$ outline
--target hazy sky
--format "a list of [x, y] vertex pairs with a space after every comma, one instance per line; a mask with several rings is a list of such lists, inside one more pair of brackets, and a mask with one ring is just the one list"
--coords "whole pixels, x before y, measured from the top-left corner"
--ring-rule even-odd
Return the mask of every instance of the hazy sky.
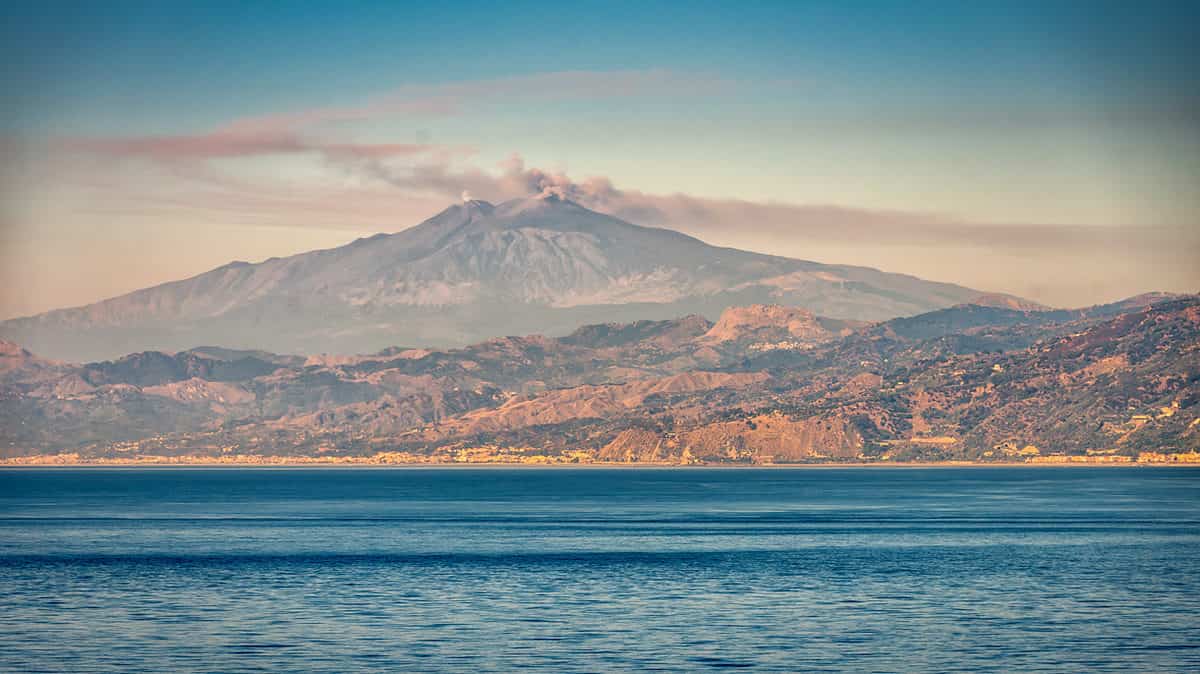
[[343, 243], [360, 235], [409, 227], [467, 193], [496, 201], [550, 188], [637, 222], [680, 229], [715, 243], [827, 262], [862, 264], [1026, 296], [1054, 305], [1083, 305], [1151, 290], [1200, 291], [1200, 40], [1200, 2], [909, 2], [754, 3], [431, 3], [68, 2], [5, 3], [0, 22], [0, 319], [83, 303], [198, 273], [234, 259], [255, 260]]

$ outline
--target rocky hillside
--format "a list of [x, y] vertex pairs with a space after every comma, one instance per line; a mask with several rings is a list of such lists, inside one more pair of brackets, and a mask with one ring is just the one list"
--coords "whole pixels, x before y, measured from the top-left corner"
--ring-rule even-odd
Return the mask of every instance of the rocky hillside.
[[415, 347], [463, 345], [502, 335], [540, 333], [560, 337], [582, 324], [645, 320], [696, 313], [715, 318], [726, 307], [758, 303], [802, 306], [819, 315], [851, 320], [880, 320], [916, 314], [972, 300], [981, 293], [963, 287], [858, 267], [821, 264], [712, 246], [678, 232], [638, 226], [552, 196], [492, 204], [476, 200], [458, 204], [408, 230], [361, 239], [344, 246], [251, 264], [237, 261], [195, 277], [142, 290], [91, 305], [0, 322], [0, 335], [44, 356], [78, 361], [110, 358], [142, 350], [182, 351], [204, 344], [302, 354], [371, 352], [396, 344]]
[[410, 461], [548, 460], [775, 463], [839, 460], [1014, 460], [1049, 455], [1134, 456], [1143, 452], [1187, 452], [1200, 447], [1200, 300], [1189, 295], [1055, 312], [968, 304], [877, 324], [851, 324], [782, 305], [729, 308], [713, 323], [701, 317], [590, 325], [558, 338], [539, 336], [499, 338], [455, 350], [389, 349], [369, 355], [302, 358], [208, 347], [175, 353], [142, 352], [111, 361], [74, 365], [45, 361], [10, 343], [0, 351], [0, 452], [9, 457], [70, 451], [86, 457], [191, 456], [358, 456]]

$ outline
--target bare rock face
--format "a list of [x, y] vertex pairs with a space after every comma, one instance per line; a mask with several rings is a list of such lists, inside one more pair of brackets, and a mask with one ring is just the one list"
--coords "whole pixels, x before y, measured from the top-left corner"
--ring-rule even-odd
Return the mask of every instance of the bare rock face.
[[752, 339], [757, 341], [794, 339], [809, 342], [823, 341], [832, 337], [833, 333], [820, 324], [813, 312], [797, 307], [758, 304], [742, 307], [733, 307], [725, 310], [716, 323], [704, 336], [706, 341], [717, 342], [742, 341]]
[[658, 432], [643, 428], [629, 428], [622, 431], [610, 442], [598, 450], [596, 458], [602, 461], [633, 463], [684, 463], [695, 462], [718, 463], [752, 463], [801, 462], [814, 459], [851, 459], [857, 457], [864, 444], [857, 431], [842, 418], [794, 419], [779, 413], [755, 415], [736, 420], [706, 423], [681, 432]]
[[464, 416], [460, 433], [496, 432], [531, 426], [562, 423], [579, 419], [612, 417], [643, 408], [651, 398], [692, 394], [720, 389], [741, 389], [761, 384], [770, 378], [766, 373], [727, 373], [694, 371], [662, 378], [639, 380], [619, 385], [597, 386], [582, 386], [554, 391], [542, 395], [514, 398], [495, 409], [477, 410]]
[[[412, 228], [357, 240], [344, 246], [256, 263], [234, 262], [195, 277], [160, 285], [86, 306], [0, 322], [0, 335], [48, 357], [80, 361], [111, 358], [136, 351], [181, 351], [205, 344], [297, 354], [374, 352], [388, 346], [425, 347], [460, 346], [503, 335], [538, 333], [563, 336], [580, 325], [670, 318], [692, 314], [713, 317], [730, 306], [774, 303], [800, 306], [834, 319], [881, 320], [957, 305], [981, 294], [974, 290], [866, 268], [823, 264], [712, 246], [676, 231], [638, 226], [553, 196], [516, 200], [497, 205], [475, 200], [456, 205]], [[804, 331], [799, 315], [794, 330]]]
[[602, 461], [620, 463], [679, 463], [679, 455], [661, 433], [645, 429], [627, 429], [622, 431], [610, 442], [597, 452], [597, 458]]
[[860, 435], [841, 418], [791, 419], [781, 413], [752, 416], [742, 420], [711, 423], [687, 432], [680, 441], [681, 449], [695, 458], [708, 461], [743, 461], [757, 463], [794, 462], [817, 458], [853, 458], [861, 451], [863, 444]]

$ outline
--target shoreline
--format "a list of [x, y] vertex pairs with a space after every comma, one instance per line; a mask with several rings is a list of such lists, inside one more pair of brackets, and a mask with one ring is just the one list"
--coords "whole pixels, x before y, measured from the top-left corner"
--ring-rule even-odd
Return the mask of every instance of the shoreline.
[[418, 470], [441, 469], [521, 469], [548, 470], [597, 469], [710, 469], [733, 470], [772, 469], [791, 470], [852, 468], [914, 469], [925, 468], [1121, 468], [1200, 468], [1200, 462], [984, 462], [960, 461], [918, 462], [837, 462], [782, 464], [675, 464], [653, 463], [552, 463], [545, 464], [491, 462], [469, 463], [395, 463], [282, 461], [278, 462], [200, 462], [112, 462], [0, 462], [0, 469], [91, 468], [101, 469], [124, 468], [191, 468], [268, 469], [277, 468], [322, 470], [327, 469], [414, 469]]

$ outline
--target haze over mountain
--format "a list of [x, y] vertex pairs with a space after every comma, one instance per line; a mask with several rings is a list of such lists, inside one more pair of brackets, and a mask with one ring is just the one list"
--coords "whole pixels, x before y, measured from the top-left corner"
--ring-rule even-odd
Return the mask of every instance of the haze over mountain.
[[715, 318], [726, 307], [759, 303], [795, 305], [835, 319], [880, 320], [916, 314], [979, 299], [980, 291], [862, 267], [831, 265], [716, 247], [675, 231], [638, 226], [551, 194], [497, 204], [472, 199], [455, 205], [415, 227], [392, 234], [381, 234], [336, 247], [258, 263], [234, 262], [189, 279], [164, 284], [82, 307], [0, 322], [0, 335], [47, 357], [81, 361], [145, 350], [180, 350], [207, 344], [284, 353], [367, 353], [390, 345], [455, 347], [507, 334], [565, 335], [580, 324], [700, 314]]

